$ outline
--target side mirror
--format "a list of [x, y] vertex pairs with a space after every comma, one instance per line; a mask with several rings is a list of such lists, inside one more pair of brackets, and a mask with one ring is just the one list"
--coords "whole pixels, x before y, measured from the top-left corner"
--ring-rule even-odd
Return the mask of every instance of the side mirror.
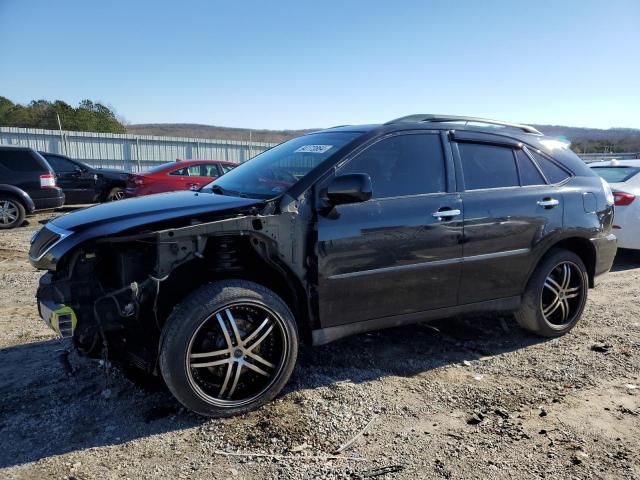
[[372, 195], [372, 185], [370, 175], [363, 173], [356, 173], [354, 174], [347, 174], [336, 176], [331, 182], [326, 189], [323, 196], [325, 201], [331, 205], [335, 205], [364, 202], [370, 199]]

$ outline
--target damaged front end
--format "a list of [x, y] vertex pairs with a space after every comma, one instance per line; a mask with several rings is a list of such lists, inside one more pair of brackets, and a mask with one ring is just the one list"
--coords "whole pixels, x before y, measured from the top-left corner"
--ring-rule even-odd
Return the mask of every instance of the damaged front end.
[[269, 215], [246, 212], [217, 220], [179, 227], [117, 235], [86, 240], [63, 253], [57, 247], [50, 247], [46, 255], [38, 255], [38, 250], [50, 233], [51, 226], [45, 226], [33, 241], [30, 254], [33, 265], [55, 265], [41, 278], [37, 296], [41, 318], [62, 337], [70, 337], [81, 352], [93, 356], [103, 356], [129, 364], [151, 373], [157, 373], [157, 360], [164, 325], [174, 307], [200, 284], [225, 278], [249, 278], [276, 286], [284, 297], [306, 306], [306, 291], [287, 278], [305, 276], [304, 242], [294, 241], [299, 238], [297, 229], [304, 229], [296, 213]]

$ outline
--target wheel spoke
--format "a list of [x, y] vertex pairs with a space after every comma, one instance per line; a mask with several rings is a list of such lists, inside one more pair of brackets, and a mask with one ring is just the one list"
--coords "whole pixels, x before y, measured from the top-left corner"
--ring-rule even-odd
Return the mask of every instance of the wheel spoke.
[[569, 265], [564, 263], [563, 268], [563, 276], [562, 289], [565, 290], [569, 287], [570, 282], [571, 278], [571, 269]]
[[219, 313], [216, 314], [216, 319], [217, 319], [226, 341], [229, 350], [233, 349], [233, 344], [230, 337], [229, 333], [224, 321]]
[[219, 392], [218, 397], [218, 399], [222, 397], [226, 389], [232, 373], [234, 365], [237, 363], [230, 361], [226, 372], [223, 384]]
[[241, 374], [243, 363], [238, 361], [236, 369], [236, 372], [233, 383], [227, 395], [228, 398], [232, 398], [231, 397], [235, 391], [236, 388]]
[[240, 334], [237, 327], [237, 324], [230, 310], [231, 309], [226, 309], [225, 312], [230, 323], [235, 337], [236, 343], [239, 346], [243, 344]]
[[568, 316], [569, 311], [568, 304], [563, 300], [559, 301], [559, 305], [561, 309], [561, 319], [563, 323], [565, 322]]
[[255, 349], [265, 338], [267, 338], [273, 329], [273, 325], [270, 325], [266, 332], [257, 340], [250, 346], [245, 346], [247, 351], [251, 351]]
[[559, 296], [560, 292], [562, 291], [562, 287], [555, 281], [550, 277], [546, 278], [544, 286], [550, 290], [555, 294], [553, 295]]
[[192, 363], [190, 364], [191, 368], [199, 368], [215, 366], [220, 365], [227, 363], [231, 363], [229, 362], [233, 361], [229, 358], [224, 358], [226, 359], [222, 359], [208, 362], [200, 363]]
[[275, 368], [274, 364], [266, 360], [257, 354], [251, 351], [247, 351], [246, 354], [249, 357], [261, 363], [266, 366], [271, 368]]
[[243, 345], [246, 347], [252, 339], [256, 337], [260, 332], [261, 330], [267, 326], [269, 322], [269, 318], [267, 317], [243, 342]]
[[209, 352], [195, 353], [190, 355], [190, 358], [203, 358], [217, 356], [225, 354], [230, 354], [232, 350], [228, 349], [225, 349], [221, 350], [213, 351]]
[[560, 297], [556, 297], [553, 302], [546, 307], [543, 311], [544, 315], [548, 316], [552, 314], [556, 311], [558, 307], [561, 302]]
[[268, 377], [271, 375], [270, 374], [253, 364], [248, 362], [245, 362], [244, 365], [248, 368], [264, 376]]

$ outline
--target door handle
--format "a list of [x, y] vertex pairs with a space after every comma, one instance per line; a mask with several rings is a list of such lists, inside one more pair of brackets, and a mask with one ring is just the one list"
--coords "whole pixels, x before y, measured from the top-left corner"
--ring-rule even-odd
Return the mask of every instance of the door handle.
[[538, 201], [537, 200], [537, 205], [549, 209], [559, 205], [559, 200], [552, 198], [545, 198], [545, 199]]
[[432, 213], [432, 216], [439, 219], [446, 218], [450, 218], [458, 216], [461, 214], [461, 210], [457, 209], [449, 209], [445, 210], [439, 210], [435, 212]]

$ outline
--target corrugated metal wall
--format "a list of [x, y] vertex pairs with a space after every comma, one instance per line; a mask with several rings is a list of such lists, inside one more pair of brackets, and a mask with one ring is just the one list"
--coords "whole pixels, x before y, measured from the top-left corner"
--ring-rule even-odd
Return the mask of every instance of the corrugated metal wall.
[[205, 159], [222, 160], [241, 163], [276, 144], [271, 143], [155, 136], [63, 131], [36, 129], [9, 127], [0, 127], [0, 144], [28, 146], [37, 150], [63, 154], [98, 167], [120, 168], [132, 171], [145, 170], [151, 166], [179, 159]]

